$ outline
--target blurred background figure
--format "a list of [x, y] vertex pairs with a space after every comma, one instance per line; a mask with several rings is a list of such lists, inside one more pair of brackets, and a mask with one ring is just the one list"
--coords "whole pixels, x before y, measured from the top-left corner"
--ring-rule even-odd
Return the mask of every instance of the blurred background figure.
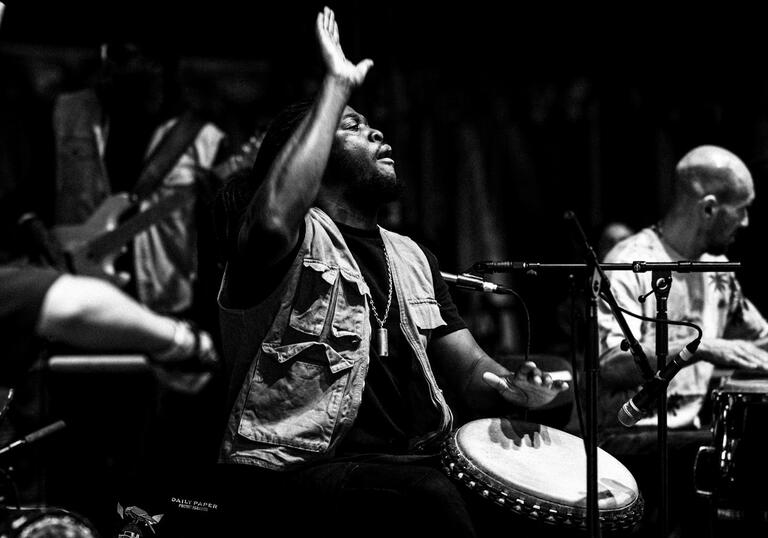
[[202, 315], [204, 299], [196, 296], [203, 273], [198, 255], [198, 240], [206, 223], [200, 216], [201, 195], [217, 187], [206, 183], [213, 179], [203, 171], [211, 170], [224, 135], [221, 130], [182, 105], [177, 78], [178, 58], [174, 53], [152, 44], [121, 41], [101, 44], [100, 53], [101, 64], [96, 84], [83, 89], [58, 95], [54, 106], [53, 124], [56, 147], [56, 168], [55, 223], [61, 225], [80, 225], [92, 218], [109, 198], [125, 192], [130, 198], [123, 204], [118, 204], [110, 214], [123, 222], [139, 211], [162, 207], [153, 217], [116, 240], [112, 251], [127, 245], [127, 255], [118, 261], [118, 267], [125, 271], [129, 292], [155, 311], [190, 317], [202, 323], [211, 322]]
[[[687, 322], [667, 325], [667, 361], [695, 342], [695, 355], [666, 385], [668, 397], [666, 408], [668, 433], [669, 489], [668, 526], [671, 536], [704, 536], [711, 526], [711, 518], [720, 516], [720, 506], [696, 494], [693, 467], [700, 447], [713, 444], [711, 418], [704, 405], [711, 401], [715, 369], [764, 378], [768, 371], [768, 322], [744, 291], [734, 271], [673, 272], [665, 307], [669, 319]], [[748, 227], [756, 190], [751, 171], [739, 157], [721, 146], [701, 145], [686, 152], [678, 162], [672, 184], [674, 195], [670, 205], [655, 224], [647, 226], [615, 246], [604, 259], [612, 263], [646, 260], [665, 262], [684, 260], [727, 263], [729, 250], [739, 233]], [[618, 412], [648, 378], [621, 345], [624, 335], [613, 312], [601, 301], [599, 314], [600, 354], [599, 422], [601, 426], [602, 448], [619, 458], [635, 475], [646, 499], [645, 532], [658, 526], [659, 489], [656, 405], [623, 421]], [[649, 272], [612, 271], [608, 274], [617, 304], [627, 310], [643, 317], [626, 316], [627, 327], [643, 347], [651, 373], [660, 368], [656, 358], [658, 323], [649, 320], [657, 316], [657, 304], [652, 285], [656, 276]], [[721, 446], [731, 443], [738, 445], [745, 439], [729, 431]], [[760, 466], [744, 461], [751, 475], [758, 477]], [[732, 489], [738, 492], [747, 482], [731, 481]], [[765, 535], [765, 527], [754, 526], [761, 536]], [[747, 452], [735, 451], [736, 460]], [[724, 454], [720, 462], [733, 457]]]
[[[226, 135], [197, 109], [188, 106], [180, 94], [178, 53], [157, 42], [122, 39], [102, 43], [99, 50], [99, 67], [94, 84], [56, 96], [53, 112], [55, 151], [54, 237], [73, 271], [109, 280], [155, 312], [189, 320], [218, 339], [215, 296], [220, 274], [213, 251], [209, 201], [222, 182], [215, 166], [224, 162]], [[189, 396], [159, 385], [156, 400], [137, 415], [135, 403], [114, 401], [115, 411], [129, 413], [139, 421], [143, 483], [136, 488], [134, 502], [162, 506], [167, 489], [205, 459], [214, 459], [216, 448], [215, 421], [220, 385], [216, 378], [203, 391]]]
[[631, 236], [635, 231], [623, 222], [609, 222], [603, 229], [596, 246], [596, 254], [601, 262], [611, 248], [624, 239]]
[[[209, 334], [185, 322], [156, 314], [104, 280], [88, 277], [63, 274], [55, 269], [30, 265], [27, 260], [5, 248], [4, 262], [0, 264], [0, 338], [5, 345], [0, 360], [0, 447], [7, 448], [13, 442], [63, 418], [68, 427], [52, 441], [1, 453], [0, 465], [4, 478], [0, 484], [0, 505], [46, 506], [72, 510], [86, 515], [106, 530], [113, 503], [122, 495], [133, 495], [132, 473], [142, 477], [140, 443], [127, 442], [105, 425], [91, 432], [90, 416], [71, 416], [72, 402], [87, 400], [91, 406], [97, 401], [108, 416], [114, 416], [118, 410], [110, 406], [110, 400], [94, 398], [103, 384], [114, 390], [114, 373], [110, 383], [106, 376], [88, 375], [78, 378], [70, 374], [56, 374], [51, 351], [61, 345], [101, 355], [88, 356], [80, 371], [107, 372], [123, 369], [121, 394], [141, 394], [128, 401], [151, 406], [153, 385], [158, 383], [169, 390], [189, 396], [197, 394], [209, 383], [218, 367], [218, 356]], [[137, 419], [146, 420], [142, 413], [136, 417], [120, 419], [122, 436], [130, 435]], [[117, 441], [125, 450], [105, 449], [105, 445]], [[113, 356], [128, 353], [134, 356]]]

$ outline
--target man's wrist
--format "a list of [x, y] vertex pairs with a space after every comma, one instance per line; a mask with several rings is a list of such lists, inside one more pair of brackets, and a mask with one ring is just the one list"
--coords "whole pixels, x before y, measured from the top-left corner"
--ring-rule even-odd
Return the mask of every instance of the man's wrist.
[[339, 74], [327, 73], [324, 80], [324, 83], [327, 89], [334, 92], [342, 92], [343, 97], [349, 98], [351, 95], [355, 87], [355, 83], [348, 77]]
[[172, 340], [168, 346], [163, 350], [153, 354], [152, 358], [157, 362], [170, 363], [186, 359], [195, 355], [198, 347], [198, 338], [193, 327], [188, 322], [179, 320], [174, 320], [174, 331]]

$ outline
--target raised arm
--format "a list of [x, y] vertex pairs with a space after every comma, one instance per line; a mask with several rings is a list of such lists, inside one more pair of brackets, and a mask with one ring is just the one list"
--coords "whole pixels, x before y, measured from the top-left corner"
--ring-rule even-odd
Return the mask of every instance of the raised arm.
[[373, 62], [369, 58], [353, 65], [345, 56], [340, 44], [338, 27], [333, 11], [326, 7], [316, 18], [316, 36], [326, 70], [319, 92], [310, 110], [273, 162], [262, 185], [258, 189], [248, 208], [238, 235], [238, 250], [243, 255], [258, 247], [262, 264], [271, 265], [282, 259], [296, 244], [302, 219], [315, 200], [320, 186], [337, 126], [352, 91], [362, 84]]

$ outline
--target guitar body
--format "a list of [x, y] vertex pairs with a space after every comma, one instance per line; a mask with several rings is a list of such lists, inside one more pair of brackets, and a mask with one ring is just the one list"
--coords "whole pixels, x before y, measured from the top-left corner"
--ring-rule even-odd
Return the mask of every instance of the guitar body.
[[112, 252], [97, 256], [92, 250], [92, 242], [106, 233], [116, 229], [119, 225], [120, 217], [133, 205], [127, 193], [120, 193], [111, 196], [102, 202], [97, 209], [86, 222], [76, 225], [60, 225], [53, 228], [52, 233], [64, 253], [67, 260], [68, 268], [73, 273], [106, 279], [121, 287], [125, 286], [130, 280], [130, 276], [124, 273], [115, 272], [114, 262], [125, 246], [118, 244]]
[[[165, 218], [178, 209], [194, 201], [194, 189], [180, 189], [163, 197], [142, 211], [136, 212], [126, 219], [120, 220], [129, 210], [136, 208], [136, 204], [126, 192], [113, 195], [104, 200], [86, 222], [76, 225], [59, 225], [54, 227], [51, 232], [66, 260], [66, 270], [75, 274], [91, 276], [108, 280], [120, 287], [125, 287], [131, 280], [130, 274], [115, 271], [114, 262], [134, 236]], [[240, 150], [226, 161], [210, 171], [223, 182], [237, 171], [253, 164], [261, 138], [254, 136]]]

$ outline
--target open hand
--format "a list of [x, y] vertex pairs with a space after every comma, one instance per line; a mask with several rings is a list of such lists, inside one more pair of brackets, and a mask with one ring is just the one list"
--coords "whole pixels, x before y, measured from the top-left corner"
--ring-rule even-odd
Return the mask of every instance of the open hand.
[[729, 368], [746, 369], [764, 372], [768, 371], [768, 352], [749, 341], [741, 340], [713, 339], [709, 340], [702, 340], [698, 352], [702, 358], [717, 365]]
[[373, 64], [372, 60], [365, 59], [355, 65], [346, 58], [340, 44], [338, 26], [335, 20], [335, 14], [330, 8], [325, 7], [322, 13], [318, 13], [316, 24], [316, 32], [322, 55], [329, 75], [336, 77], [349, 84], [354, 88], [362, 84], [368, 71]]
[[553, 381], [551, 375], [537, 368], [535, 363], [530, 361], [525, 363], [515, 372], [502, 377], [490, 372], [484, 372], [483, 380], [498, 391], [503, 398], [511, 403], [529, 408], [534, 408], [542, 406], [550, 402], [561, 392], [567, 390], [569, 386], [566, 381]]

